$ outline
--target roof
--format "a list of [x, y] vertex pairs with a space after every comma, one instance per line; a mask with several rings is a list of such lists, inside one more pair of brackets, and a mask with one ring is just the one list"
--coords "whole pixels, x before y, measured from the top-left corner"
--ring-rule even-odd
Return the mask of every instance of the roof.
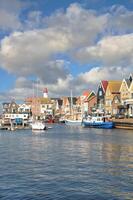
[[11, 104], [9, 102], [5, 102], [1, 104], [6, 105], [4, 104], [9, 105]]
[[50, 98], [46, 98], [40, 97], [41, 98], [37, 98], [40, 100], [41, 104], [51, 104], [52, 102]]
[[105, 93], [107, 88], [108, 82], [107, 80], [103, 80], [102, 79], [101, 84], [103, 88], [103, 89]]
[[90, 98], [96, 96], [95, 93], [96, 92], [91, 91], [88, 96], [85, 97], [84, 102], [88, 102], [89, 99], [92, 99]]
[[114, 80], [113, 81], [109, 81], [108, 84], [109, 89], [110, 88], [111, 93], [118, 93], [119, 92], [122, 81]]
[[84, 91], [82, 95], [86, 97], [87, 95], [88, 97], [91, 92], [87, 90], [85, 91]]
[[125, 79], [126, 82], [128, 87], [129, 88], [131, 84], [131, 81], [129, 79]]
[[96, 100], [97, 100], [97, 96], [95, 95], [93, 96], [92, 97], [88, 99], [88, 103], [89, 102], [95, 99]]

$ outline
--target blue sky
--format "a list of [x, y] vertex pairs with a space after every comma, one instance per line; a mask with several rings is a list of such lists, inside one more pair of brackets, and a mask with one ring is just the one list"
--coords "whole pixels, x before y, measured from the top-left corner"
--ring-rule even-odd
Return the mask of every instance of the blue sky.
[[50, 96], [57, 96], [68, 95], [70, 92], [70, 88], [74, 89], [75, 95], [79, 95], [84, 89], [96, 89], [98, 82], [102, 79], [122, 79], [132, 73], [133, 59], [133, 0], [75, 0], [21, 0], [0, 0], [0, 97], [2, 101], [13, 99], [20, 100], [32, 95], [33, 81], [37, 79], [40, 83], [39, 86], [40, 93], [43, 89], [43, 87], [47, 87]]

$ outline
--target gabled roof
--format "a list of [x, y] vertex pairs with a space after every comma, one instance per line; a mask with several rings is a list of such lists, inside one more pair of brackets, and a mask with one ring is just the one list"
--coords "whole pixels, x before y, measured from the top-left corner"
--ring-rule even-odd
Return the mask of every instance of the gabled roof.
[[85, 97], [84, 102], [86, 102], [90, 100], [88, 99], [92, 99], [90, 98], [95, 96], [95, 92], [93, 91], [91, 91], [87, 97], [86, 95], [86, 99]]
[[83, 96], [87, 97], [87, 95], [88, 97], [91, 92], [92, 91], [87, 90], [83, 92], [82, 95]]
[[114, 96], [112, 102], [117, 98], [120, 103], [120, 94], [118, 94]]
[[93, 99], [97, 99], [97, 96], [95, 95], [93, 96], [91, 96], [88, 100], [88, 102], [92, 101]]
[[108, 83], [108, 87], [109, 87], [111, 93], [119, 93], [120, 88], [122, 83], [122, 81], [114, 80], [113, 81], [109, 81]]
[[6, 105], [8, 105], [9, 107], [10, 103], [9, 102], [5, 102], [1, 104]]
[[125, 79], [125, 82], [127, 83], [128, 89], [130, 87], [131, 83], [130, 79]]
[[129, 78], [128, 78], [130, 81], [131, 83], [133, 80], [133, 73], [130, 73]]
[[101, 84], [103, 88], [103, 89], [105, 93], [107, 88], [108, 82], [107, 80], [103, 80], [102, 79]]

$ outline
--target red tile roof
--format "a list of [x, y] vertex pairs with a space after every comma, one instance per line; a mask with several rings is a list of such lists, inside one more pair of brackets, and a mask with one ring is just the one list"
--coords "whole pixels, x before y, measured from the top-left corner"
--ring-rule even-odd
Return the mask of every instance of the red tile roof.
[[91, 92], [86, 90], [87, 91], [84, 91], [82, 95], [86, 97], [88, 97], [89, 96]]
[[108, 82], [109, 81], [104, 80], [102, 80], [101, 83], [104, 90], [105, 93], [107, 88]]

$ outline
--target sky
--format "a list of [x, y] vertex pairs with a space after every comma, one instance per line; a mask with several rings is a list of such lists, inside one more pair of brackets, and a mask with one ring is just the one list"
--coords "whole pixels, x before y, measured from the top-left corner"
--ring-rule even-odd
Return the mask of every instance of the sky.
[[129, 76], [130, 73], [133, 73], [133, 0], [58, 0], [0, 0], [0, 101], [9, 101], [13, 99], [17, 101], [23, 100], [27, 97], [31, 97], [38, 90], [40, 95], [42, 95], [43, 88], [48, 88], [50, 97], [57, 97], [66, 95], [70, 95], [71, 89], [74, 95], [80, 95], [83, 90], [96, 90], [100, 80], [112, 80], [116, 79], [120, 80]]

